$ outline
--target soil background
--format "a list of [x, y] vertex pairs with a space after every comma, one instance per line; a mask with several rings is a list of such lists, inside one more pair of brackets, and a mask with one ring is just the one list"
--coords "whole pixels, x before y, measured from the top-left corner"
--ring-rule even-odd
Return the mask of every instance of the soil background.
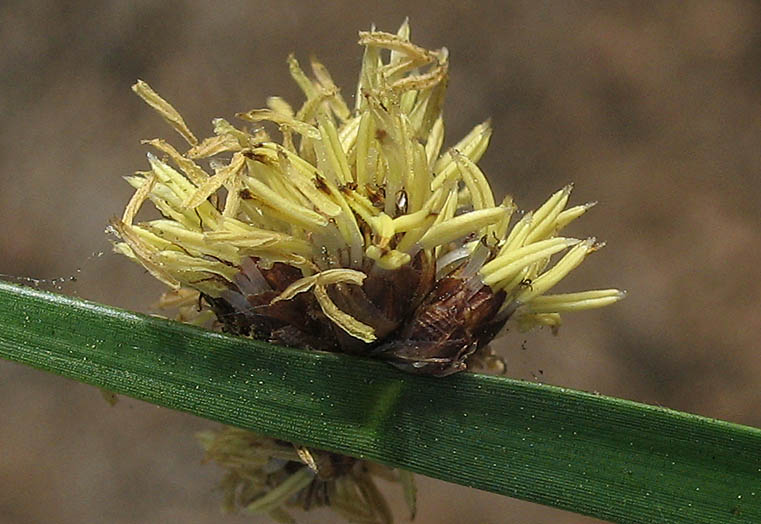
[[[568, 182], [576, 183], [572, 203], [599, 200], [600, 204], [572, 227], [575, 236], [595, 235], [609, 244], [564, 281], [563, 290], [616, 286], [630, 291], [626, 300], [608, 309], [567, 315], [558, 338], [543, 330], [526, 336], [511, 332], [495, 344], [507, 358], [510, 376], [612, 395], [760, 427], [761, 325], [761, 4], [754, 2], [574, 2], [570, 1], [450, 2], [177, 2], [5, 1], [0, 4], [0, 274], [47, 279], [76, 276], [78, 282], [43, 283], [41, 287], [145, 312], [162, 287], [136, 265], [111, 253], [104, 229], [109, 218], [120, 213], [132, 192], [121, 177], [148, 166], [139, 139], [175, 135], [129, 89], [136, 78], [144, 79], [172, 102], [199, 136], [211, 134], [211, 118], [264, 106], [267, 96], [278, 94], [298, 105], [302, 98], [286, 71], [285, 58], [292, 51], [304, 62], [314, 52], [327, 66], [350, 96], [361, 61], [356, 32], [371, 25], [392, 32], [409, 15], [415, 42], [428, 47], [448, 46], [452, 70], [447, 110], [449, 146], [475, 124], [490, 117], [496, 131], [482, 165], [500, 197], [509, 191], [522, 208], [531, 209]], [[112, 409], [96, 389], [6, 362], [0, 363], [0, 523], [236, 523], [265, 521], [241, 516], [220, 517], [215, 486], [222, 473], [213, 465], [204, 465], [192, 434], [209, 426], [209, 422], [124, 398]], [[591, 523], [595, 520], [421, 477], [418, 523]], [[303, 522], [332, 522], [331, 513], [319, 512], [303, 517]]]

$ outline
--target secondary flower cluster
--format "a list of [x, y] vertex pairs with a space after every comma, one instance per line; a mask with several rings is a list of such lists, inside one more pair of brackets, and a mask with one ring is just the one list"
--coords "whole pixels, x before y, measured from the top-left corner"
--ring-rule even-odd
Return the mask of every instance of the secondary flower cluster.
[[[115, 249], [142, 264], [151, 274], [174, 289], [196, 289], [226, 331], [289, 346], [376, 356], [410, 372], [441, 376], [464, 370], [470, 362], [483, 361], [487, 345], [511, 319], [521, 329], [560, 325], [560, 313], [609, 305], [624, 295], [615, 289], [559, 294], [546, 293], [601, 245], [592, 238], [578, 239], [560, 235], [563, 229], [592, 205], [567, 206], [572, 186], [559, 190], [537, 209], [520, 215], [510, 196], [498, 203], [478, 164], [492, 136], [489, 122], [481, 123], [452, 147], [444, 149], [443, 101], [448, 77], [448, 50], [429, 51], [411, 43], [406, 22], [397, 33], [359, 32], [365, 50], [352, 110], [324, 66], [312, 58], [310, 79], [293, 56], [288, 59], [290, 73], [306, 97], [298, 109], [278, 97], [269, 98], [267, 107], [235, 115], [252, 126], [240, 129], [222, 118], [214, 119], [214, 136], [199, 141], [170, 104], [141, 80], [132, 88], [191, 145], [184, 154], [162, 139], [147, 140], [161, 155], [148, 154], [150, 169], [126, 178], [136, 190], [122, 217], [111, 222], [120, 240]], [[144, 201], [150, 200], [164, 218], [140, 223], [134, 220]], [[274, 122], [282, 138], [274, 141], [263, 125]]]

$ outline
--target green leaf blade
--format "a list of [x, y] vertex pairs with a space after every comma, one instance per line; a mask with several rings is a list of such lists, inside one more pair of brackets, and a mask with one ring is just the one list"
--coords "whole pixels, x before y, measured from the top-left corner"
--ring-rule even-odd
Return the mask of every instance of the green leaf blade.
[[474, 374], [460, 374], [442, 379], [405, 375], [381, 362], [342, 355], [295, 350], [205, 331], [189, 326], [0, 282], [0, 353], [2, 357], [143, 400], [282, 439], [381, 462], [437, 478], [623, 523], [761, 523], [761, 430], [627, 401], [549, 386]]

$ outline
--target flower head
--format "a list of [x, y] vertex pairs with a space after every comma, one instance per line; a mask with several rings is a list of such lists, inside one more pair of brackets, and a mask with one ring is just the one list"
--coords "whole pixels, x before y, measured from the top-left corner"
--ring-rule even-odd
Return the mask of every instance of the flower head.
[[[224, 119], [214, 119], [214, 136], [199, 141], [176, 110], [141, 80], [132, 88], [191, 145], [183, 154], [161, 138], [145, 141], [163, 156], [148, 155], [150, 169], [126, 178], [136, 190], [122, 216], [110, 223], [120, 241], [114, 246], [172, 289], [159, 305], [180, 310], [179, 320], [202, 324], [212, 317], [223, 330], [290, 346], [377, 356], [409, 372], [446, 376], [474, 364], [499, 363], [486, 345], [512, 320], [521, 329], [560, 325], [560, 313], [609, 305], [624, 295], [615, 289], [559, 294], [546, 293], [602, 244], [561, 235], [562, 230], [592, 205], [567, 206], [572, 186], [563, 187], [537, 209], [520, 215], [510, 196], [497, 203], [488, 181], [477, 165], [492, 137], [489, 122], [481, 123], [451, 148], [444, 150], [443, 102], [448, 76], [447, 50], [428, 51], [411, 43], [406, 21], [396, 35], [377, 31], [359, 33], [365, 50], [353, 110], [349, 107], [324, 66], [312, 59], [310, 79], [293, 56], [288, 59], [290, 73], [307, 98], [297, 110], [277, 96], [269, 99], [265, 108], [236, 115], [253, 126], [239, 129]], [[410, 472], [392, 472], [365, 461], [297, 446], [233, 428], [200, 436], [208, 457], [226, 467], [226, 507], [267, 513], [280, 522], [293, 522], [283, 507], [295, 504], [305, 508], [329, 504], [350, 521], [391, 522], [389, 508], [373, 483], [372, 476], [400, 481], [414, 515], [414, 484]], [[150, 200], [164, 218], [136, 224], [135, 216], [145, 201]], [[282, 140], [274, 141], [261, 123], [276, 124]], [[200, 298], [207, 307], [203, 312], [194, 308]]]
[[[561, 189], [534, 211], [520, 215], [510, 196], [498, 203], [478, 163], [492, 137], [489, 122], [481, 123], [451, 148], [445, 150], [442, 108], [448, 76], [448, 50], [429, 51], [411, 43], [406, 22], [397, 34], [361, 31], [359, 41], [365, 48], [354, 108], [350, 109], [325, 67], [312, 58], [310, 79], [293, 56], [288, 59], [290, 73], [307, 98], [297, 110], [277, 96], [269, 99], [266, 107], [235, 115], [253, 126], [239, 129], [224, 119], [214, 119], [214, 136], [198, 141], [177, 111], [141, 80], [132, 88], [191, 145], [184, 154], [162, 139], [147, 140], [164, 158], [149, 154], [150, 170], [126, 178], [136, 190], [122, 217], [111, 222], [120, 240], [115, 249], [142, 264], [151, 274], [173, 288], [188, 287], [198, 291], [227, 331], [290, 346], [375, 355], [411, 372], [444, 375], [465, 369], [470, 356], [490, 342], [510, 318], [523, 330], [539, 325], [558, 327], [563, 312], [603, 306], [621, 299], [623, 293], [613, 289], [549, 295], [548, 291], [601, 245], [592, 238], [581, 240], [560, 235], [566, 226], [585, 212], [592, 204], [567, 207], [571, 186]], [[135, 215], [145, 200], [149, 199], [164, 218], [135, 224]], [[261, 123], [275, 123], [282, 138], [276, 142]]]

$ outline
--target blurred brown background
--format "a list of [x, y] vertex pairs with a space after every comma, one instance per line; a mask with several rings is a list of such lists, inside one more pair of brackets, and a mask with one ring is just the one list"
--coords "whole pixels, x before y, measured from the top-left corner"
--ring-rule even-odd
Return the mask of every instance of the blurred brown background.
[[[209, 135], [211, 118], [263, 106], [267, 95], [280, 94], [296, 104], [301, 99], [287, 72], [284, 59], [291, 50], [304, 60], [313, 52], [325, 62], [347, 94], [352, 93], [361, 53], [355, 33], [371, 24], [392, 32], [409, 14], [415, 43], [450, 48], [452, 69], [447, 116], [449, 145], [479, 121], [492, 116], [495, 134], [482, 166], [501, 196], [509, 191], [524, 208], [536, 207], [551, 191], [575, 181], [574, 203], [597, 199], [602, 203], [574, 226], [575, 235], [595, 234], [609, 245], [589, 260], [563, 285], [566, 290], [613, 286], [629, 289], [629, 298], [612, 308], [568, 316], [560, 333], [510, 334], [496, 343], [508, 358], [510, 376], [590, 390], [761, 427], [761, 321], [761, 75], [761, 8], [757, 2], [453, 2], [449, 3], [379, 2], [12, 2], [0, 4], [0, 274], [51, 279], [76, 275], [79, 281], [62, 285], [62, 292], [144, 312], [161, 287], [138, 267], [112, 254], [103, 231], [109, 216], [120, 214], [132, 191], [120, 177], [147, 166], [142, 138], [175, 135], [128, 89], [137, 77], [147, 80], [179, 109], [197, 135]], [[0, 361], [0, 523], [56, 523], [263, 522], [254, 518], [220, 517], [215, 485], [221, 474], [213, 465], [202, 465], [192, 434], [210, 423], [125, 398], [111, 409], [95, 389]], [[419, 523], [443, 522], [592, 523], [596, 520], [421, 478]], [[330, 513], [317, 513], [306, 521], [331, 521]]]

